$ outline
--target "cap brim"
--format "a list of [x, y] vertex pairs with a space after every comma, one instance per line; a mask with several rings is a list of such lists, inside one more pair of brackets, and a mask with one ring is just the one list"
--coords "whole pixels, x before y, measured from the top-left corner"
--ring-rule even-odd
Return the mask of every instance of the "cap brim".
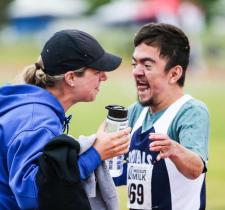
[[119, 57], [106, 52], [105, 52], [103, 56], [101, 58], [94, 62], [89, 64], [89, 65], [86, 66], [92, 68], [93, 68], [100, 71], [112, 71], [119, 67], [120, 63], [121, 65], [122, 60], [123, 59]]

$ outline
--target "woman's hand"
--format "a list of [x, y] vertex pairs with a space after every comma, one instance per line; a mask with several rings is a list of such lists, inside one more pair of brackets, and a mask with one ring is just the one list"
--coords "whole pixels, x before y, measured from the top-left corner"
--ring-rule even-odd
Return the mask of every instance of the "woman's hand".
[[95, 149], [97, 150], [100, 155], [102, 160], [104, 160], [117, 156], [127, 153], [129, 149], [130, 138], [130, 134], [131, 128], [127, 128], [123, 130], [116, 132], [112, 133], [108, 133], [104, 132], [105, 123], [102, 123], [97, 132], [97, 135], [96, 140], [94, 144]]

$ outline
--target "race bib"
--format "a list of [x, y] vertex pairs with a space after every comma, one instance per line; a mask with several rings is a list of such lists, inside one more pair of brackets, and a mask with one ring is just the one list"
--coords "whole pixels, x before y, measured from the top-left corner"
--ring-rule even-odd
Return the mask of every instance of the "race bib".
[[127, 177], [128, 197], [128, 208], [135, 209], [142, 209], [151, 210], [152, 206], [151, 189], [151, 181], [152, 175], [153, 165], [148, 164], [144, 164], [128, 163], [127, 172]]

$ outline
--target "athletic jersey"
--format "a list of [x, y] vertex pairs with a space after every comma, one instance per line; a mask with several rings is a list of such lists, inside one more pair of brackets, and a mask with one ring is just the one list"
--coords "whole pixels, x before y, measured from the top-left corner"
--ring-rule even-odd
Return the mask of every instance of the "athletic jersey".
[[[162, 125], [165, 124], [168, 118], [168, 113], [167, 109], [152, 115], [149, 111], [143, 116], [143, 120], [137, 129], [135, 125], [138, 120], [143, 110], [143, 107], [137, 103], [130, 107], [129, 112], [129, 121], [130, 125], [133, 129], [132, 133], [132, 138], [127, 159], [128, 164], [124, 165], [124, 175], [114, 180], [117, 185], [123, 184], [127, 181], [128, 191], [128, 202], [130, 209], [150, 209], [173, 210], [190, 210], [205, 209], [205, 174], [200, 175], [197, 179], [193, 180], [188, 179], [181, 174], [169, 158], [158, 161], [155, 160], [158, 153], [149, 151], [149, 145], [151, 142], [149, 139], [149, 133], [155, 132], [154, 124], [157, 129], [157, 132], [168, 134], [170, 138], [180, 143], [185, 147], [198, 154], [206, 164], [208, 155], [207, 153], [208, 147], [209, 116], [206, 106], [200, 102], [194, 99], [189, 99], [177, 109], [174, 115], [164, 131], [160, 132], [157, 123]], [[160, 120], [164, 116], [164, 120], [160, 121]], [[167, 116], [165, 117], [165, 112], [167, 112]]]

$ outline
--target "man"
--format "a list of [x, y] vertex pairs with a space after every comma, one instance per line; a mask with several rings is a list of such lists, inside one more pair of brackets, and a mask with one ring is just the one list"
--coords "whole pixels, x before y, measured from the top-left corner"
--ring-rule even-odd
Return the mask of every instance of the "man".
[[[129, 209], [149, 209], [172, 210], [194, 210], [205, 209], [205, 176], [207, 160], [209, 121], [209, 117], [207, 109], [204, 104], [188, 95], [184, 95], [183, 88], [185, 80], [185, 75], [189, 60], [190, 47], [188, 39], [182, 31], [174, 26], [167, 24], [159, 24], [151, 23], [144, 26], [139, 30], [134, 39], [134, 43], [135, 47], [132, 59], [133, 74], [136, 84], [138, 98], [138, 102], [129, 108], [129, 122], [132, 129], [132, 138], [127, 158], [127, 167], [128, 205]], [[115, 181], [118, 185], [124, 183], [124, 174]]]

